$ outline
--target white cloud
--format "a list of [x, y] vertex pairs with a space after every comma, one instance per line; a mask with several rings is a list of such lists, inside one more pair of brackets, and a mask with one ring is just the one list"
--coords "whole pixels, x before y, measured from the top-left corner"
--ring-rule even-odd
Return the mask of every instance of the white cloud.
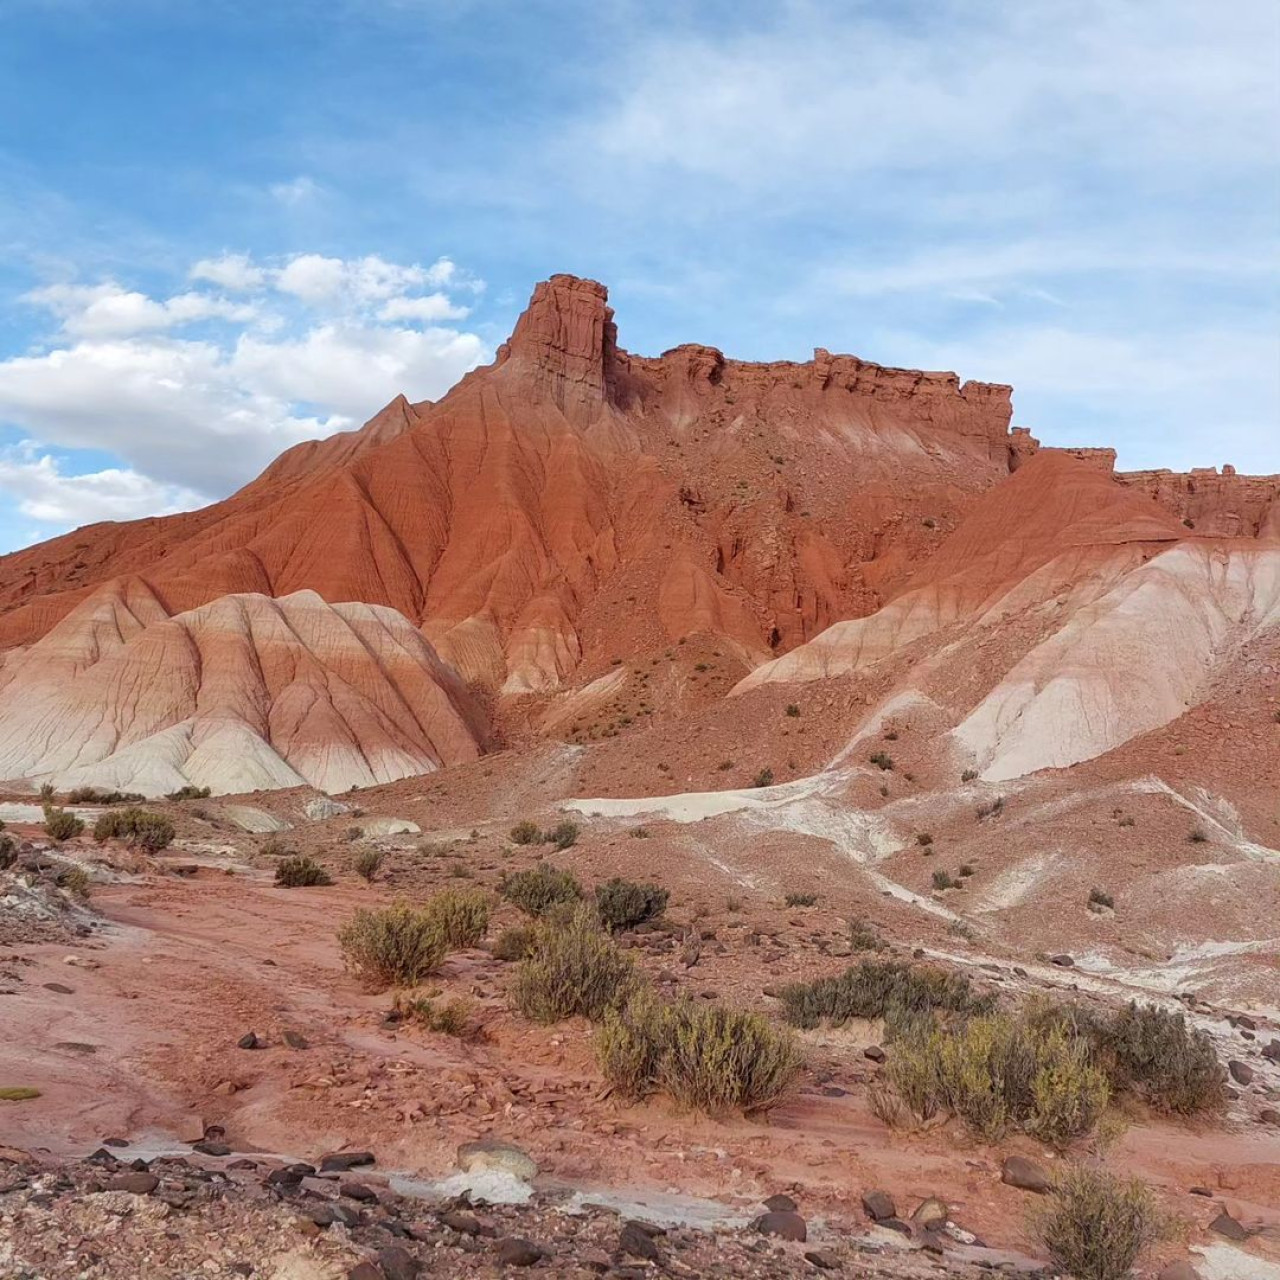
[[[97, 481], [65, 474], [72, 468], [36, 454], [8, 460], [8, 490], [31, 488], [22, 510], [35, 518], [54, 520], [79, 491], [93, 510], [138, 511], [221, 496], [251, 478], [284, 448], [357, 425], [402, 391], [412, 399], [438, 398], [467, 371], [490, 356], [489, 348], [478, 335], [433, 323], [466, 315], [439, 286], [462, 277], [452, 263], [402, 266], [373, 256], [348, 261], [303, 254], [280, 265], [263, 266], [243, 255], [197, 262], [192, 278], [243, 291], [237, 302], [195, 289], [162, 300], [116, 285], [54, 285], [28, 295], [59, 318], [62, 331], [51, 347], [0, 360], [0, 425], [16, 426], [46, 448], [93, 449], [121, 458], [124, 466], [96, 472]], [[224, 323], [189, 335], [176, 331], [214, 319]], [[411, 293], [433, 280], [438, 287], [427, 295]]]
[[253, 263], [247, 254], [224, 253], [221, 257], [201, 259], [191, 269], [188, 276], [195, 281], [207, 281], [233, 291], [251, 291], [261, 289], [267, 279], [267, 271]]
[[0, 490], [16, 498], [18, 512], [30, 519], [68, 528], [105, 520], [127, 520], [191, 509], [201, 504], [201, 496], [193, 490], [159, 483], [132, 469], [110, 468], [83, 474], [66, 474], [56, 458], [49, 455], [37, 456], [28, 445], [0, 451]]
[[312, 178], [302, 175], [288, 181], [274, 184], [269, 187], [270, 196], [279, 203], [287, 207], [297, 206], [312, 200], [320, 193], [320, 187]]

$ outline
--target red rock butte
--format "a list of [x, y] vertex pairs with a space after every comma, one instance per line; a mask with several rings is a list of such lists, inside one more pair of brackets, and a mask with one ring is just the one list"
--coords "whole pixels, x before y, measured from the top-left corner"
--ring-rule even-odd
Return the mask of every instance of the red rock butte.
[[[1217, 674], [1280, 618], [1280, 477], [1242, 477], [1232, 471], [1115, 473], [1110, 450], [1041, 450], [1029, 431], [1011, 426], [1011, 388], [816, 351], [811, 362], [748, 363], [696, 344], [641, 358], [621, 349], [603, 285], [561, 274], [540, 285], [492, 365], [471, 372], [438, 403], [393, 400], [360, 430], [293, 447], [238, 493], [199, 512], [92, 526], [0, 559], [0, 779], [103, 784], [157, 794], [190, 782], [227, 792], [307, 783], [333, 792], [470, 760], [490, 743], [490, 717], [525, 705], [523, 723], [554, 727], [624, 660], [699, 636], [725, 650], [745, 673], [740, 698], [766, 685], [855, 676], [915, 644], [934, 657], [893, 693], [948, 703], [948, 747], [994, 779], [1090, 758], [1167, 721], [1207, 695]], [[944, 697], [960, 653], [995, 636], [977, 698]], [[1170, 656], [1160, 679], [1135, 682], [1154, 643]], [[646, 723], [680, 708], [650, 705]]]

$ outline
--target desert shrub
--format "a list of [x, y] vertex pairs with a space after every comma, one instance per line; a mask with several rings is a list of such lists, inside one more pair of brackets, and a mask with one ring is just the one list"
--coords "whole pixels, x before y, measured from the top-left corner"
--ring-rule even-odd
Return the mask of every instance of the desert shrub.
[[1111, 894], [1101, 888], [1095, 887], [1090, 890], [1088, 898], [1088, 905], [1092, 907], [1096, 906], [1110, 909], [1114, 907], [1114, 900]]
[[818, 894], [807, 892], [793, 892], [785, 895], [785, 906], [790, 907], [809, 907], [815, 905], [818, 900]]
[[688, 999], [666, 1005], [645, 989], [623, 1007], [609, 1012], [596, 1036], [596, 1056], [607, 1079], [624, 1096], [638, 1099], [660, 1089], [681, 1105], [715, 1114], [731, 1110], [758, 1111], [775, 1105], [791, 1085], [803, 1061], [793, 1035], [784, 1028], [773, 1027], [762, 1015], [717, 1004], [696, 1004]]
[[49, 806], [45, 811], [44, 829], [49, 838], [57, 843], [80, 836], [84, 829], [84, 822], [70, 811]]
[[975, 811], [976, 816], [979, 821], [992, 817], [997, 817], [1002, 814], [1005, 802], [1003, 796], [997, 796], [991, 801], [977, 807]]
[[668, 891], [651, 883], [637, 883], [621, 878], [614, 878], [595, 888], [596, 907], [602, 922], [610, 932], [617, 932], [660, 917], [665, 911], [669, 897]]
[[864, 919], [858, 917], [849, 921], [849, 946], [856, 951], [879, 951], [885, 949], [885, 944], [876, 929]]
[[17, 857], [17, 848], [15, 840], [7, 834], [2, 834], [0, 838], [0, 871], [8, 870], [15, 864]]
[[56, 797], [56, 793], [52, 783], [47, 782], [40, 785], [38, 796], [43, 807], [50, 807], [54, 802]]
[[451, 889], [438, 892], [423, 905], [423, 911], [435, 920], [447, 947], [451, 949], [475, 947], [487, 932], [491, 905], [489, 896], [481, 890]]
[[545, 834], [544, 840], [555, 845], [559, 849], [563, 850], [573, 846], [576, 842], [581, 829], [577, 824], [568, 820], [559, 823]]
[[353, 868], [360, 877], [370, 883], [375, 879], [384, 859], [384, 854], [375, 847], [358, 851], [353, 861]]
[[976, 869], [973, 864], [965, 863], [960, 866], [958, 872], [958, 876], [965, 879], [970, 878], [976, 874]]
[[338, 932], [338, 941], [347, 967], [360, 979], [373, 986], [413, 986], [432, 973], [444, 958], [446, 943], [438, 918], [403, 901], [384, 908], [358, 910]]
[[333, 882], [327, 871], [308, 855], [299, 855], [283, 859], [276, 867], [274, 881], [277, 886], [289, 888], [327, 886]]
[[512, 827], [509, 833], [509, 837], [516, 845], [530, 845], [540, 843], [542, 838], [541, 832], [536, 823], [528, 820], [522, 820]]
[[1123, 1180], [1105, 1170], [1073, 1165], [1059, 1174], [1046, 1205], [1034, 1210], [1031, 1221], [1033, 1231], [1057, 1267], [1080, 1280], [1123, 1280], [1146, 1250], [1166, 1234], [1166, 1226], [1150, 1191], [1138, 1180]]
[[931, 881], [933, 890], [941, 891], [955, 887], [957, 883], [947, 871], [943, 869], [935, 869], [932, 874]]
[[892, 771], [894, 767], [894, 763], [891, 756], [882, 751], [878, 751], [869, 757], [869, 762], [877, 766], [883, 771]]
[[1050, 1145], [1063, 1146], [1092, 1128], [1109, 1100], [1110, 1092], [1104, 1072], [1092, 1063], [1088, 1044], [1062, 1028], [1031, 1019], [992, 1012], [946, 1028], [919, 1022], [899, 1040], [884, 1077], [911, 1113], [923, 1120], [943, 1109], [961, 1118], [973, 1131], [988, 1141], [998, 1141], [1012, 1129], [1022, 1129]]
[[1225, 1075], [1208, 1034], [1187, 1026], [1184, 1014], [1168, 1012], [1152, 1005], [1139, 1005], [1135, 1002], [1103, 1022], [1094, 1021], [1089, 1028], [1098, 1059], [1116, 1088], [1133, 1092], [1157, 1110], [1186, 1116], [1216, 1110], [1225, 1103]]
[[978, 776], [978, 771], [974, 769], [970, 768], [964, 770], [961, 775], [961, 779], [962, 783], [967, 783], [976, 780]]
[[916, 840], [918, 845], [922, 847], [927, 847], [933, 844], [933, 837], [931, 833], [925, 832], [917, 833]]
[[1205, 843], [1209, 842], [1209, 836], [1203, 828], [1195, 826], [1189, 834], [1188, 840], [1193, 843]]
[[158, 852], [169, 846], [174, 838], [175, 830], [173, 822], [165, 816], [134, 807], [104, 813], [96, 820], [93, 833], [96, 841], [102, 843], [109, 839], [118, 839], [149, 852]]
[[650, 838], [650, 833], [647, 827], [642, 825], [631, 829], [629, 834], [631, 838], [642, 839]]
[[753, 780], [753, 786], [756, 788], [766, 788], [772, 786], [774, 781], [774, 774], [772, 768], [766, 766], [759, 771]]
[[549, 1023], [580, 1015], [598, 1022], [608, 1010], [624, 1002], [634, 983], [633, 965], [601, 929], [592, 909], [580, 904], [565, 920], [545, 921], [536, 929], [532, 947], [520, 966], [511, 994], [519, 1011], [535, 1022]]
[[85, 786], [71, 790], [68, 794], [68, 804], [94, 804], [109, 805], [123, 803], [140, 803], [146, 798], [138, 793], [125, 793], [117, 790], [109, 791], [90, 786]]
[[986, 1013], [994, 1006], [994, 998], [976, 993], [965, 975], [933, 967], [867, 958], [846, 970], [843, 974], [806, 983], [792, 983], [782, 989], [780, 997], [787, 1022], [808, 1030], [825, 1021], [838, 1027], [855, 1018], [883, 1018], [899, 1027], [915, 1016], [937, 1010], [968, 1014]]
[[793, 703], [794, 704], [788, 704], [785, 710], [786, 716], [790, 718], [798, 718], [801, 714], [801, 710], [799, 706]]
[[530, 925], [506, 927], [498, 936], [492, 948], [492, 955], [501, 962], [515, 962], [524, 959], [532, 947], [535, 936], [535, 927]]
[[186, 784], [174, 792], [168, 794], [167, 799], [176, 802], [193, 799], [206, 799], [211, 797], [212, 793], [210, 786], [198, 787], [190, 784]]
[[91, 883], [91, 879], [85, 868], [78, 866], [73, 866], [62, 872], [58, 877], [57, 882], [60, 888], [73, 897], [82, 900], [87, 899]]
[[559, 903], [574, 902], [582, 897], [582, 886], [575, 876], [565, 870], [545, 865], [538, 865], [505, 877], [499, 887], [503, 897], [528, 914], [535, 917], [543, 915], [553, 906]]
[[291, 856], [293, 852], [277, 834], [271, 834], [260, 847], [260, 853], [265, 856], [280, 858]]
[[479, 1038], [479, 1029], [473, 1019], [473, 1010], [470, 1002], [460, 997], [441, 1002], [431, 998], [419, 998], [396, 1001], [395, 1008], [404, 1018], [417, 1024], [432, 1032], [467, 1040]]

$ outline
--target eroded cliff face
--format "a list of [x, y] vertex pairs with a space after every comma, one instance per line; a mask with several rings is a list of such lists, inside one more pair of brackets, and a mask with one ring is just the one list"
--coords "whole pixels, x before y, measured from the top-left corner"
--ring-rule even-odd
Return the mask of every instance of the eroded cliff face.
[[1229, 463], [1221, 468], [1196, 468], [1188, 473], [1154, 470], [1118, 473], [1118, 483], [1148, 495], [1184, 522], [1184, 527], [1206, 537], [1280, 538], [1280, 475], [1262, 476], [1239, 475]]

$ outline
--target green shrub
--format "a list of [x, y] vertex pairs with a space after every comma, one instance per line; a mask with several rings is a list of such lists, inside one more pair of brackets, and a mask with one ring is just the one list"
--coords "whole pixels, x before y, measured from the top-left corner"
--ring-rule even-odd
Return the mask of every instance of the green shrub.
[[436, 970], [446, 954], [446, 943], [439, 919], [428, 912], [398, 901], [390, 907], [358, 910], [338, 932], [338, 940], [346, 965], [358, 978], [372, 986], [413, 986]]
[[520, 845], [530, 845], [540, 843], [542, 838], [541, 832], [536, 824], [528, 820], [521, 820], [509, 831], [509, 836], [513, 843]]
[[84, 867], [74, 866], [62, 872], [58, 877], [57, 882], [60, 887], [71, 896], [81, 900], [88, 899], [91, 882], [90, 876]]
[[8, 870], [16, 863], [17, 855], [17, 848], [15, 840], [7, 834], [2, 834], [0, 838], [0, 871]]
[[818, 900], [818, 894], [809, 892], [793, 892], [785, 895], [785, 905], [790, 908], [814, 906]]
[[280, 858], [292, 856], [293, 852], [277, 834], [271, 834], [263, 843], [260, 848], [260, 853], [265, 856]]
[[933, 844], [933, 835], [927, 832], [922, 832], [917, 834], [916, 840], [918, 845], [922, 847], [927, 847]]
[[1167, 1012], [1153, 1005], [1140, 1006], [1135, 1002], [1105, 1021], [1092, 1023], [1090, 1030], [1098, 1058], [1115, 1087], [1133, 1092], [1158, 1111], [1182, 1115], [1217, 1111], [1225, 1104], [1226, 1076], [1207, 1033], [1188, 1027], [1183, 1014]]
[[332, 878], [311, 856], [301, 855], [287, 858], [277, 864], [274, 879], [276, 885], [285, 888], [328, 886], [333, 884]]
[[496, 959], [504, 962], [515, 962], [524, 959], [533, 946], [536, 930], [533, 925], [521, 925], [506, 928], [498, 935], [491, 952]]
[[440, 1003], [430, 997], [396, 1001], [395, 1008], [404, 1018], [420, 1025], [431, 1032], [448, 1035], [460, 1039], [478, 1039], [478, 1030], [473, 1020], [472, 1004], [463, 998], [456, 998]]
[[786, 717], [797, 718], [801, 715], [801, 710], [799, 706], [793, 703], [794, 704], [788, 704], [785, 710]]
[[521, 963], [512, 991], [517, 1009], [535, 1022], [551, 1023], [581, 1014], [595, 1022], [626, 999], [635, 981], [632, 963], [602, 931], [592, 909], [580, 904], [564, 921], [545, 921], [537, 928], [530, 952]]
[[979, 821], [992, 817], [999, 817], [1003, 812], [1005, 802], [1003, 796], [997, 796], [991, 801], [977, 807], [975, 811], [976, 816]]
[[849, 946], [856, 951], [879, 951], [885, 949], [885, 944], [876, 929], [862, 918], [855, 918], [849, 921]]
[[375, 847], [358, 851], [353, 861], [353, 868], [358, 875], [368, 882], [372, 883], [381, 867], [385, 855]]
[[967, 783], [977, 779], [978, 775], [978, 771], [974, 769], [970, 768], [964, 770], [961, 775], [961, 779], [962, 783]]
[[660, 917], [665, 911], [669, 897], [668, 891], [650, 883], [638, 883], [616, 877], [595, 888], [596, 905], [602, 923], [611, 932], [617, 932]]
[[577, 824], [567, 819], [559, 823], [544, 835], [545, 842], [552, 843], [559, 849], [563, 850], [573, 846], [576, 842], [581, 829]]
[[491, 905], [489, 896], [482, 890], [449, 889], [437, 893], [424, 904], [423, 911], [436, 921], [448, 949], [464, 949], [476, 946], [487, 932]]
[[631, 838], [642, 839], [650, 838], [650, 833], [647, 827], [642, 825], [631, 829], [630, 834]]
[[965, 975], [933, 967], [866, 958], [842, 974], [808, 983], [791, 983], [779, 993], [786, 1019], [790, 1024], [809, 1030], [825, 1021], [838, 1028], [852, 1019], [883, 1018], [899, 1027], [915, 1016], [938, 1010], [966, 1014], [987, 1013], [994, 1005], [994, 997], [975, 993]]
[[80, 836], [84, 829], [84, 822], [70, 811], [49, 806], [44, 813], [44, 830], [51, 840], [57, 843]]
[[919, 1023], [899, 1040], [883, 1077], [912, 1114], [923, 1120], [943, 1109], [961, 1118], [975, 1133], [988, 1141], [998, 1141], [1012, 1129], [1021, 1129], [1050, 1144], [1061, 1147], [1092, 1129], [1110, 1098], [1106, 1074], [1091, 1062], [1089, 1046], [1060, 1027], [1049, 1026], [1035, 1019], [992, 1013], [947, 1028]]
[[869, 762], [876, 765], [883, 771], [892, 771], [894, 768], [894, 763], [891, 757], [886, 753], [882, 751], [878, 751], [869, 757]]
[[773, 1026], [762, 1015], [715, 1004], [698, 1004], [686, 999], [670, 1005], [662, 1003], [646, 989], [633, 997], [625, 1007], [610, 1011], [596, 1037], [596, 1055], [607, 1080], [624, 1096], [638, 1100], [659, 1089], [684, 1106], [714, 1114], [730, 1111], [758, 1111], [775, 1105], [790, 1087], [803, 1062], [792, 1033]]
[[774, 781], [774, 774], [771, 767], [765, 767], [760, 770], [752, 781], [755, 788], [766, 788], [772, 786]]
[[1138, 1180], [1122, 1180], [1105, 1170], [1074, 1166], [1060, 1173], [1046, 1205], [1033, 1211], [1031, 1221], [1033, 1231], [1057, 1267], [1080, 1280], [1124, 1280], [1143, 1253], [1166, 1234], [1167, 1228], [1150, 1191]]
[[1203, 828], [1195, 826], [1189, 834], [1188, 840], [1193, 843], [1205, 843], [1209, 842], [1209, 836]]
[[93, 833], [96, 841], [102, 843], [109, 839], [117, 839], [150, 852], [159, 852], [170, 845], [175, 835], [175, 829], [172, 821], [165, 816], [134, 807], [113, 811], [100, 815], [95, 824]]
[[190, 784], [186, 784], [174, 792], [168, 794], [167, 799], [176, 802], [192, 799], [206, 799], [211, 797], [212, 793], [210, 786], [198, 787]]
[[570, 872], [543, 864], [504, 877], [500, 887], [501, 894], [509, 901], [531, 916], [541, 916], [556, 904], [576, 901], [583, 896], [582, 885]]
[[937, 869], [933, 871], [931, 879], [933, 889], [937, 891], [941, 891], [957, 887], [957, 883], [947, 871], [943, 869]]
[[46, 782], [41, 785], [38, 792], [41, 805], [46, 808], [52, 806], [56, 797], [56, 793], [52, 783]]
[[119, 791], [107, 791], [91, 786], [86, 786], [70, 790], [67, 798], [69, 804], [90, 804], [109, 805], [121, 803], [139, 803], [145, 800], [144, 796], [138, 793], [123, 793]]

